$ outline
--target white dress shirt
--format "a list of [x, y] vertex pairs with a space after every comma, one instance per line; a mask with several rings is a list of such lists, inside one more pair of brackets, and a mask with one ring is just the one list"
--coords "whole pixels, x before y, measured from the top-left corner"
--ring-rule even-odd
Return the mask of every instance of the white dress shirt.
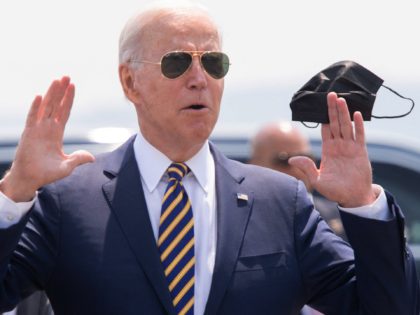
[[[198, 153], [189, 160], [185, 162], [191, 170], [182, 180], [192, 205], [194, 222], [195, 254], [195, 261], [194, 314], [203, 315], [208, 298], [215, 261], [216, 245], [216, 206], [215, 183], [215, 167], [213, 158], [207, 141]], [[168, 181], [166, 171], [172, 162], [164, 155], [145, 140], [139, 132], [134, 142], [134, 151], [141, 175], [141, 180], [155, 239], [157, 240], [161, 210], [161, 204]]]

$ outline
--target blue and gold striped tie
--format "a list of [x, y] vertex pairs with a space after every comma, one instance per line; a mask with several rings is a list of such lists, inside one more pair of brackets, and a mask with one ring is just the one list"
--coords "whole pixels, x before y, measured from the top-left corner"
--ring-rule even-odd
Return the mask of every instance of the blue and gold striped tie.
[[181, 180], [188, 171], [188, 167], [182, 163], [172, 163], [168, 169], [169, 181], [163, 198], [159, 230], [158, 247], [165, 274], [174, 306], [178, 314], [187, 314], [192, 315], [194, 312], [194, 271], [195, 267], [194, 244], [194, 226], [192, 209], [190, 201], [184, 188]]

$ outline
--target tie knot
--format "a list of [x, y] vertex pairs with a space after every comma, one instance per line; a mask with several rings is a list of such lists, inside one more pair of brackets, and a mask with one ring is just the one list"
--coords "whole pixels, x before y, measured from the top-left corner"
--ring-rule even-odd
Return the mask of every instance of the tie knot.
[[168, 175], [170, 179], [173, 178], [178, 181], [181, 181], [182, 179], [187, 173], [189, 169], [188, 168], [184, 163], [172, 163], [167, 170]]

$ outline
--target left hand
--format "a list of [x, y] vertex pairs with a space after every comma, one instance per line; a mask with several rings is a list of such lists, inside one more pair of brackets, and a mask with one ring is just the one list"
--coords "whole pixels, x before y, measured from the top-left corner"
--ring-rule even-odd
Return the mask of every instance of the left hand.
[[363, 120], [362, 116], [360, 112], [356, 112], [353, 117], [354, 123], [354, 128], [351, 120], [345, 99], [337, 97], [336, 93], [332, 92], [327, 95], [328, 111], [330, 123], [322, 125], [322, 154], [320, 168], [318, 169], [313, 161], [305, 157], [294, 157], [289, 159], [289, 163], [304, 172], [308, 178], [310, 183], [316, 190], [327, 198], [336, 202], [343, 207], [359, 207], [373, 203], [376, 199], [376, 195], [372, 183], [372, 171], [366, 147]]

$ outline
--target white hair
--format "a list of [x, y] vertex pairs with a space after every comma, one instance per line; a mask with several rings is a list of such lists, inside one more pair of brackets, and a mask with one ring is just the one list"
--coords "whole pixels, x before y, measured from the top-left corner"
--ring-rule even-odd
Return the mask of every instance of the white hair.
[[[131, 60], [141, 58], [144, 36], [153, 21], [169, 19], [173, 20], [185, 18], [187, 16], [195, 16], [199, 15], [208, 18], [216, 27], [216, 24], [210, 16], [208, 10], [199, 3], [186, 0], [182, 0], [178, 1], [161, 1], [155, 3], [138, 13], [128, 20], [120, 35], [119, 42], [119, 64], [127, 63]], [[221, 42], [220, 30], [218, 32], [219, 41]]]

